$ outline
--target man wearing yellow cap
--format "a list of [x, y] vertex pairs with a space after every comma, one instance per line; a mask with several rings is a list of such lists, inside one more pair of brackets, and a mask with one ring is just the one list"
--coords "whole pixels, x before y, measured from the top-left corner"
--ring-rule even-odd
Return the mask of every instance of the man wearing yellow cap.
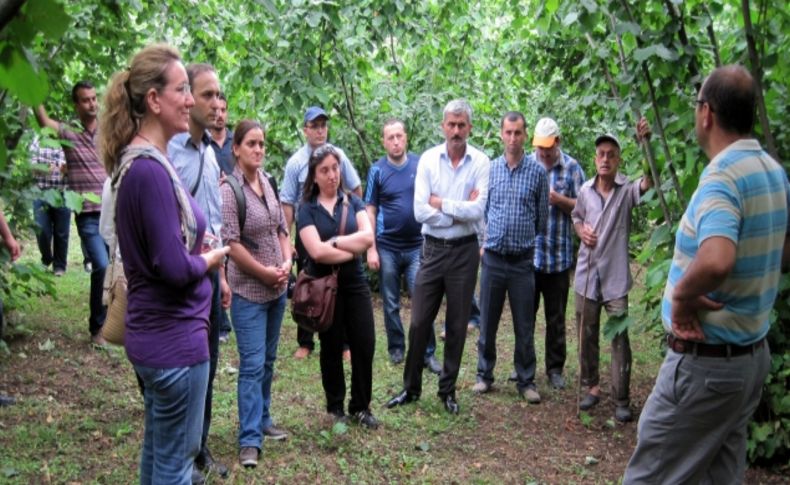
[[546, 324], [545, 347], [545, 366], [550, 385], [556, 389], [563, 389], [565, 384], [562, 374], [566, 357], [565, 315], [568, 298], [570, 273], [573, 260], [573, 229], [571, 216], [578, 194], [586, 177], [579, 162], [562, 151], [560, 131], [556, 122], [550, 118], [542, 118], [536, 123], [532, 144], [536, 150], [528, 157], [528, 162], [536, 163], [546, 170], [549, 183], [549, 208], [546, 232], [536, 236], [534, 261], [535, 273], [535, 287], [534, 310], [537, 315], [541, 294]]

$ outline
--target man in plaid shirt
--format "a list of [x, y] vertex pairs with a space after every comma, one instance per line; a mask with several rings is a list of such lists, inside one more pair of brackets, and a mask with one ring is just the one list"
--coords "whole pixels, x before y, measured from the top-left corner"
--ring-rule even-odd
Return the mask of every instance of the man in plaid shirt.
[[[64, 206], [53, 206], [43, 197], [34, 201], [34, 217], [38, 227], [37, 241], [41, 256], [42, 264], [47, 267], [52, 265], [55, 276], [61, 276], [66, 272], [71, 210]], [[43, 191], [53, 190], [59, 192], [62, 198], [63, 192], [67, 188], [66, 163], [63, 151], [59, 146], [43, 146], [38, 136], [30, 146], [31, 163], [37, 165], [36, 180], [37, 186]]]

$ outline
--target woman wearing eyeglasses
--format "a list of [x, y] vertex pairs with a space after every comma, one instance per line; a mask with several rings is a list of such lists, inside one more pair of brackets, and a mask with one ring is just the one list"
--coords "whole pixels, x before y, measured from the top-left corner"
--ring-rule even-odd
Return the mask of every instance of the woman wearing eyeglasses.
[[135, 55], [128, 69], [116, 74], [108, 87], [99, 129], [99, 151], [106, 169], [113, 179], [111, 210], [128, 285], [125, 345], [127, 355], [144, 386], [145, 422], [140, 467], [140, 484], [190, 484], [194, 459], [199, 450], [208, 377], [208, 335], [211, 286], [207, 273], [219, 267], [228, 251], [227, 247], [200, 253], [207, 222], [204, 215], [182, 184], [166, 156], [166, 143], [174, 134], [188, 130], [189, 109], [194, 103], [180, 55], [171, 47], [159, 44], [147, 47]]

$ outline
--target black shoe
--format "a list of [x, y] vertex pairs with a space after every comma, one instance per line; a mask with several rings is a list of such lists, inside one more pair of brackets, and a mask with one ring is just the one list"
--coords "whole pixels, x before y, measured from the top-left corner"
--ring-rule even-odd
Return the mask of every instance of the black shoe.
[[445, 396], [440, 396], [446, 411], [451, 414], [459, 414], [460, 408], [459, 404], [458, 404], [454, 395], [450, 394]]
[[198, 467], [193, 466], [191, 478], [191, 481], [192, 485], [203, 485], [205, 482], [205, 478], [203, 474], [196, 468]]
[[369, 410], [363, 410], [358, 412], [353, 415], [353, 421], [358, 424], [366, 428], [371, 429], [377, 429], [379, 426], [379, 422], [372, 414]]
[[618, 405], [615, 410], [615, 419], [620, 422], [629, 422], [633, 420], [632, 412], [629, 406], [627, 405], [624, 406]]
[[600, 397], [590, 393], [587, 393], [584, 397], [579, 404], [579, 409], [585, 411], [590, 409], [599, 403]]
[[390, 361], [393, 365], [397, 365], [402, 363], [404, 360], [404, 354], [402, 350], [400, 349], [394, 349], [390, 354]]
[[385, 405], [386, 408], [390, 409], [394, 407], [399, 406], [419, 400], [419, 395], [413, 394], [403, 389], [402, 391], [389, 400]]
[[14, 405], [16, 402], [15, 398], [11, 396], [5, 395], [0, 395], [0, 407], [4, 407]]
[[561, 390], [565, 388], [565, 381], [563, 377], [560, 373], [549, 373], [548, 376], [550, 383], [553, 388], [557, 390]]
[[228, 467], [223, 464], [215, 461], [210, 451], [207, 447], [204, 447], [195, 459], [195, 464], [197, 469], [207, 474], [210, 473], [214, 473], [225, 479], [229, 473]]
[[442, 366], [435, 357], [436, 356], [432, 355], [430, 357], [424, 360], [424, 368], [427, 368], [432, 374], [440, 375], [442, 371]]
[[331, 410], [327, 411], [327, 413], [335, 423], [345, 423], [348, 421], [348, 417], [342, 409]]

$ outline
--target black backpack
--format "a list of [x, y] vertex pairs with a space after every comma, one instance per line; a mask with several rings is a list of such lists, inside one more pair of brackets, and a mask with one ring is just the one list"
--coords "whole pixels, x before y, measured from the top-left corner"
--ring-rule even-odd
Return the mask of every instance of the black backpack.
[[[246, 197], [243, 191], [240, 181], [232, 174], [227, 174], [224, 180], [225, 183], [228, 183], [232, 190], [236, 201], [239, 229], [240, 241], [245, 245], [253, 249], [258, 249], [258, 244], [242, 235], [245, 226], [246, 216]], [[273, 176], [265, 174], [274, 192], [276, 198], [279, 203], [279, 195], [277, 183]], [[263, 196], [263, 203], [266, 204], [266, 200]]]

